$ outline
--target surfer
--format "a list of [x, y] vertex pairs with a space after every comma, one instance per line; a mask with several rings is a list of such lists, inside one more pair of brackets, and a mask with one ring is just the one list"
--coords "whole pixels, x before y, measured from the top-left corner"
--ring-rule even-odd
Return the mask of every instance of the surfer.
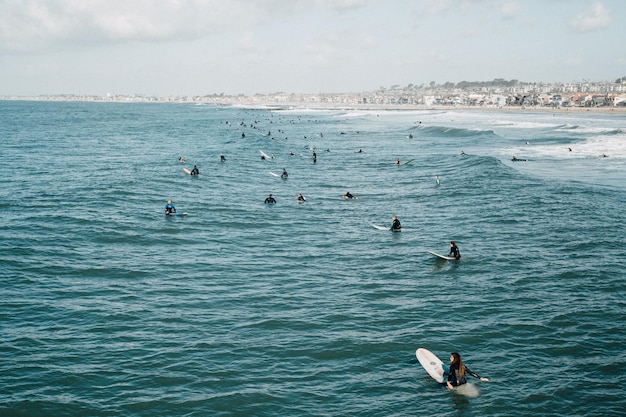
[[355, 196], [350, 193], [351, 192], [346, 192], [346, 194], [342, 196], [342, 198], [349, 199], [355, 199]]
[[448, 371], [447, 382], [446, 384], [449, 389], [467, 383], [465, 376], [466, 373], [480, 380], [485, 382], [489, 381], [488, 378], [481, 377], [477, 374], [464, 365], [459, 353], [453, 352], [450, 357], [450, 366]]
[[440, 185], [440, 181], [438, 176], [433, 177], [435, 178], [436, 185], [438, 186]]
[[526, 161], [526, 159], [519, 159], [514, 156], [513, 157], [511, 160], [512, 161]]
[[185, 158], [182, 156], [179, 157], [179, 162], [183, 163], [185, 162]]
[[196, 165], [194, 165], [193, 169], [191, 171], [190, 175], [196, 176], [199, 175], [199, 171]]
[[401, 224], [396, 215], [392, 215], [392, 225], [390, 229], [392, 231], [396, 232], [400, 232], [401, 230]]
[[298, 203], [302, 203], [306, 201], [305, 197], [300, 193], [297, 194], [297, 199]]
[[461, 258], [460, 252], [454, 241], [450, 241], [450, 251], [448, 255], [449, 256], [451, 256], [458, 260], [459, 259]]
[[286, 170], [287, 169], [283, 169], [283, 171], [281, 175], [282, 180], [283, 179], [287, 179], [288, 178], [288, 174]]
[[317, 155], [315, 151], [313, 151], [312, 157], [314, 165], [316, 163], [317, 159]]
[[176, 213], [176, 209], [171, 199], [169, 200], [168, 200], [166, 205], [165, 206], [165, 213], [166, 215], [170, 215]]
[[225, 156], [222, 154], [221, 153], [220, 158], [221, 162], [225, 162], [226, 160]]
[[400, 158], [397, 158], [395, 162], [395, 165], [400, 165], [401, 163], [401, 162]]
[[270, 195], [265, 199], [265, 204], [276, 204], [276, 200], [273, 198], [272, 194], [268, 194]]

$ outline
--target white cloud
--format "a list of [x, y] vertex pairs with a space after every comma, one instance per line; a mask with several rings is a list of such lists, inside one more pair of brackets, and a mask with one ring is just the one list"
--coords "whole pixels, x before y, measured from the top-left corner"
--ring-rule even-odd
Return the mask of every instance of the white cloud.
[[569, 26], [574, 30], [578, 32], [588, 32], [602, 29], [606, 27], [610, 24], [611, 18], [608, 11], [601, 2], [596, 2], [591, 5], [590, 8], [569, 21]]
[[128, 41], [146, 41], [191, 40], [235, 26], [245, 27], [274, 17], [276, 10], [289, 13], [294, 11], [290, 3], [283, 0], [260, 0], [256, 1], [236, 0], [24, 0], [20, 1], [0, 0], [0, 50], [34, 51], [65, 44], [114, 43]]
[[520, 9], [520, 4], [516, 1], [506, 1], [501, 5], [500, 10], [501, 13], [504, 18], [509, 19], [516, 17], [519, 13]]

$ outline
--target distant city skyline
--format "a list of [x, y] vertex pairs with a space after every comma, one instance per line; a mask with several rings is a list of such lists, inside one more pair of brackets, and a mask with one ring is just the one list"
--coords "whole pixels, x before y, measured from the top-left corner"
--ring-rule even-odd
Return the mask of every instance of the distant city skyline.
[[615, 0], [527, 0], [399, 0], [388, 2], [377, 0], [96, 0], [77, 2], [70, 0], [0, 0], [0, 80], [0, 96], [31, 96], [51, 94], [144, 95], [267, 94], [280, 91], [298, 93], [322, 93], [371, 91], [383, 87], [467, 81], [487, 81], [499, 78], [527, 82], [612, 82], [626, 74], [626, 49], [621, 46], [626, 36], [626, 2]]

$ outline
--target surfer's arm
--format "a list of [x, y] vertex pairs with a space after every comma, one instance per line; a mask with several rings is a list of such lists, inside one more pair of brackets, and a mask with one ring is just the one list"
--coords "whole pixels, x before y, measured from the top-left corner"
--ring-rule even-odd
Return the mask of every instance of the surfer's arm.
[[465, 372], [473, 377], [485, 382], [488, 381], [488, 378], [481, 377], [476, 373], [470, 370], [469, 368], [465, 367]]

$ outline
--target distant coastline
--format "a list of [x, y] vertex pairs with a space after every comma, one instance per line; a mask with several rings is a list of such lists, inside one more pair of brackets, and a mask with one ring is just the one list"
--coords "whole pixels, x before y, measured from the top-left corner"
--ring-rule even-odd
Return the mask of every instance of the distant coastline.
[[60, 96], [12, 97], [0, 96], [0, 101], [31, 101], [64, 102], [124, 103], [185, 103], [201, 105], [254, 107], [273, 109], [283, 109], [294, 108], [319, 110], [356, 109], [368, 111], [479, 111], [561, 113], [581, 114], [588, 113], [626, 114], [626, 106], [596, 106], [592, 107], [572, 106], [547, 106], [543, 105], [529, 106], [522, 106], [506, 105], [502, 106], [488, 105], [478, 105], [414, 104], [340, 102], [319, 102], [260, 99], [256, 97], [238, 97], [234, 99], [213, 99], [181, 97], [150, 98], [131, 96], [100, 97], [92, 96], [76, 96], [58, 95]]
[[280, 92], [249, 95], [241, 94], [233, 95], [223, 94], [160, 96], [137, 94], [128, 95], [120, 94], [93, 95], [67, 94], [29, 96], [0, 96], [0, 100], [107, 102], [126, 103], [190, 103], [200, 105], [288, 108], [336, 109], [340, 108], [370, 110], [474, 110], [489, 111], [581, 113], [585, 112], [626, 113], [626, 76], [611, 82], [543, 83], [532, 83], [500, 79], [484, 82], [468, 82], [421, 85], [410, 84], [404, 87], [396, 85], [389, 88], [381, 87], [375, 91], [344, 93], [292, 93]]

